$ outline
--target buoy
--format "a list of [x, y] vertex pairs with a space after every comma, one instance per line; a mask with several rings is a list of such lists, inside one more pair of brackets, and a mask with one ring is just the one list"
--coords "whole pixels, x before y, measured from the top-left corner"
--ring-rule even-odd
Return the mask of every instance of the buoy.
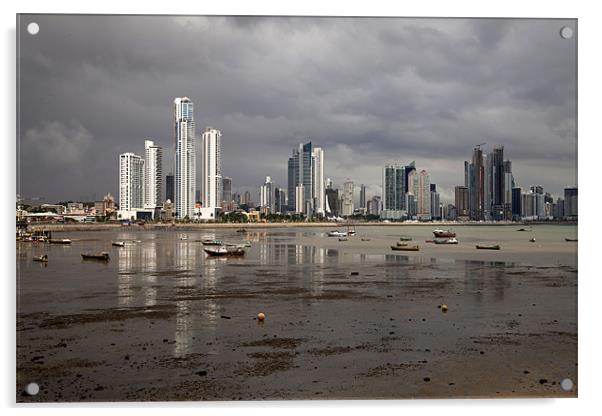
[[265, 314], [261, 312], [259, 314], [258, 312], [257, 319], [260, 321], [264, 321], [265, 317]]
[[442, 304], [441, 307], [441, 309], [443, 313], [447, 313], [448, 309], [448, 306], [446, 304]]

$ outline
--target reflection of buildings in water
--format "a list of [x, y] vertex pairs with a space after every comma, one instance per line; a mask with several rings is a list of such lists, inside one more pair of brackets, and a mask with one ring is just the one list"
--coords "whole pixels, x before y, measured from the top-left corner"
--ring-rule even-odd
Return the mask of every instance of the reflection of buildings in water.
[[[156, 278], [153, 274], [157, 269], [157, 246], [154, 239], [146, 239], [139, 243], [130, 240], [124, 247], [118, 248], [118, 304], [121, 306], [131, 306], [135, 304], [143, 304], [146, 306], [155, 306], [157, 296], [156, 283]], [[140, 287], [137, 293], [132, 287]]]
[[266, 231], [252, 231], [254, 232], [247, 231], [244, 235], [246, 240], [248, 240], [252, 242], [257, 242], [266, 237], [267, 233]]
[[510, 288], [510, 281], [506, 274], [506, 264], [503, 262], [494, 262], [467, 260], [465, 261], [460, 261], [464, 263], [464, 282], [465, 290], [473, 293], [474, 297], [477, 302], [483, 302], [485, 295], [485, 289], [492, 289], [494, 300], [499, 301], [504, 301], [505, 289]]
[[189, 300], [176, 301], [176, 314], [174, 340], [175, 340], [173, 353], [175, 357], [182, 357], [190, 354], [193, 350], [193, 337], [201, 339], [200, 334], [206, 337], [209, 335], [214, 336], [216, 329], [216, 325], [218, 317], [218, 307], [214, 300], [197, 301], [193, 303]]

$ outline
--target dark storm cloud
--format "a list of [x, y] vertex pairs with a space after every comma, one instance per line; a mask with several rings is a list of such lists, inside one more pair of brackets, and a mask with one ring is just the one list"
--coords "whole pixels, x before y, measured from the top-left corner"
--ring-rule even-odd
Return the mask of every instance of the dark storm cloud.
[[[565, 40], [558, 35], [563, 24], [575, 28], [575, 21], [539, 20], [358, 18], [354, 19], [310, 18], [67, 16], [23, 16], [20, 39], [21, 193], [26, 196], [42, 196], [50, 200], [96, 196], [117, 191], [118, 154], [129, 150], [142, 155], [144, 138], [152, 138], [165, 147], [166, 173], [171, 168], [173, 151], [171, 110], [174, 97], [187, 95], [194, 100], [198, 135], [208, 125], [222, 130], [223, 174], [232, 177], [235, 189], [256, 189], [268, 174], [282, 185], [286, 185], [286, 162], [294, 145], [309, 140], [325, 149], [326, 175], [339, 184], [347, 178], [370, 185], [369, 193], [379, 192], [383, 164], [416, 162], [419, 168], [428, 170], [446, 198], [451, 197], [454, 186], [463, 182], [463, 160], [469, 159], [473, 145], [484, 142], [504, 145], [519, 184], [525, 187], [536, 182], [557, 195], [564, 185], [576, 183], [576, 60], [575, 39]], [[27, 23], [34, 20], [40, 24], [40, 34], [31, 37], [24, 31]]]

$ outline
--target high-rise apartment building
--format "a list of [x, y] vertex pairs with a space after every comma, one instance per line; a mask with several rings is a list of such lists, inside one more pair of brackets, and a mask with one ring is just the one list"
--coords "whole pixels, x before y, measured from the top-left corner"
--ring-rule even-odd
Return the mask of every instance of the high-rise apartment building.
[[121, 219], [131, 219], [136, 217], [135, 210], [144, 208], [144, 169], [145, 161], [139, 156], [132, 153], [125, 153], [119, 155], [119, 212], [118, 214]]
[[565, 187], [564, 192], [564, 214], [565, 218], [572, 220], [577, 220], [578, 216], [578, 188], [575, 186], [568, 186], [570, 187]]
[[165, 186], [165, 200], [169, 200], [173, 203], [175, 200], [175, 186], [174, 177], [173, 173], [169, 173], [171, 174], [166, 175]]
[[160, 207], [162, 203], [162, 147], [155, 145], [153, 141], [149, 140], [145, 140], [144, 144], [145, 146], [145, 207], [150, 208]]
[[192, 101], [187, 97], [174, 99], [174, 135], [175, 157], [174, 164], [175, 170], [174, 179], [175, 185], [174, 190], [176, 218], [181, 219], [188, 217], [192, 219], [194, 215], [196, 182], [196, 152], [195, 127], [193, 105]]
[[275, 212], [275, 193], [274, 184], [273, 184], [270, 176], [266, 176], [265, 183], [261, 186], [260, 191], [260, 207], [269, 210], [270, 214]]
[[469, 191], [468, 187], [464, 186], [455, 186], [455, 201], [456, 213], [457, 217], [469, 217], [470, 212], [469, 207]]
[[353, 194], [354, 196], [354, 184], [352, 180], [347, 180], [344, 184], [343, 191], [342, 214], [344, 216], [349, 216], [353, 215], [354, 209]]
[[366, 209], [367, 207], [366, 202], [366, 186], [363, 184], [361, 184], [360, 187], [360, 209]]
[[[288, 160], [288, 208], [289, 212], [303, 213], [309, 216], [318, 215], [323, 215], [326, 210], [324, 170], [324, 154], [323, 149], [318, 147], [314, 148], [311, 142], [300, 144], [297, 148], [293, 149], [292, 155]], [[302, 184], [303, 198], [297, 197], [297, 190]]]
[[229, 177], [223, 177], [222, 180], [222, 200], [227, 204], [231, 203], [233, 199], [232, 194], [232, 179]]
[[324, 152], [322, 148], [316, 147], [313, 150], [312, 158], [313, 178], [312, 184], [313, 194], [313, 203], [315, 214], [320, 215], [325, 215], [325, 192], [324, 185], [325, 187], [324, 170]]
[[212, 210], [213, 214], [220, 207], [223, 200], [223, 196], [222, 187], [223, 185], [221, 167], [221, 132], [213, 127], [207, 127], [202, 135], [202, 173], [201, 177], [202, 185], [202, 205], [204, 210]]
[[418, 219], [427, 220], [431, 219], [431, 205], [430, 176], [426, 170], [422, 170], [419, 172], [413, 169], [408, 176], [408, 193], [413, 194], [416, 207], [415, 214]]

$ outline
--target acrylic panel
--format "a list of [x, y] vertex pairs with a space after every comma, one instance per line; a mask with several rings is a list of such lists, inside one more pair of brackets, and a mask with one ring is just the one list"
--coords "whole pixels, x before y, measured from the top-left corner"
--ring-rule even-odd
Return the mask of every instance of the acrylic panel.
[[17, 31], [16, 401], [20, 402], [238, 400], [577, 397], [577, 19], [236, 16], [51, 15], [18, 14]]

